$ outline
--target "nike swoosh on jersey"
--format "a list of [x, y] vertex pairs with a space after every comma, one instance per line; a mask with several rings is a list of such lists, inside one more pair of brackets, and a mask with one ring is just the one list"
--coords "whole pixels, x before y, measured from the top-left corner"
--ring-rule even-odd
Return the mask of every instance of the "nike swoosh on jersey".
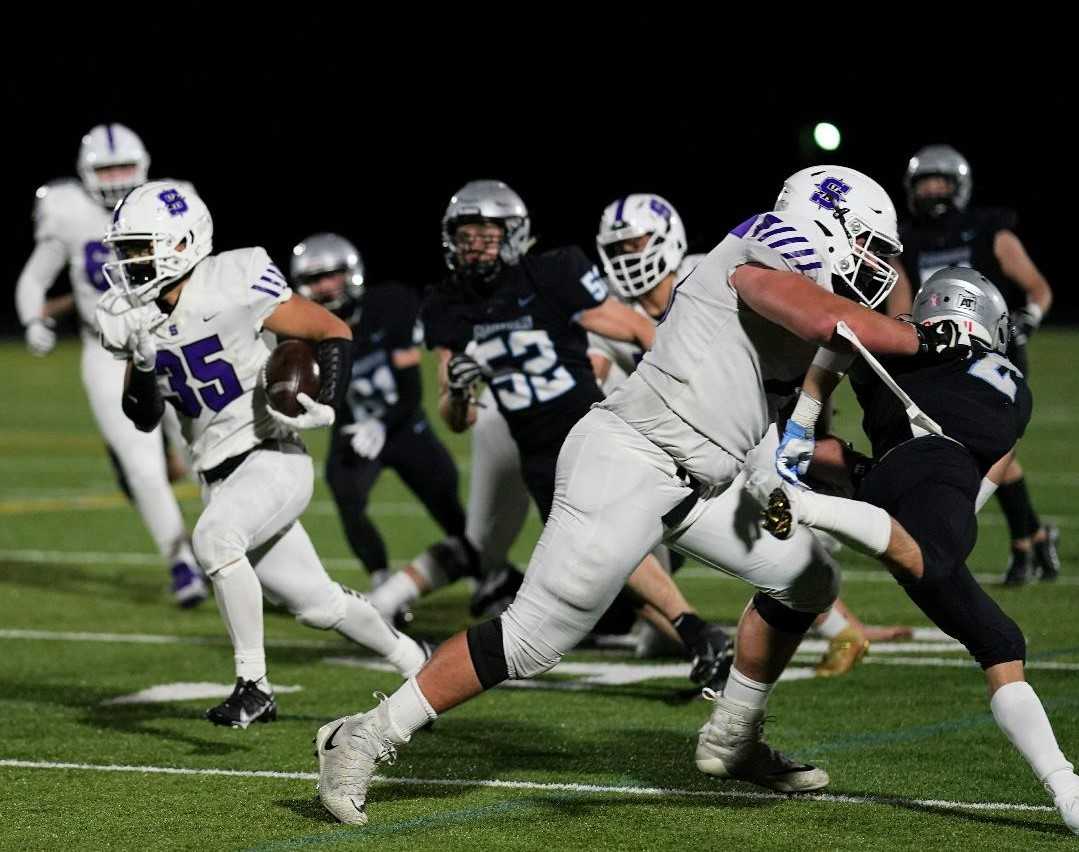
[[523, 308], [532, 302], [535, 298], [535, 294], [531, 294], [531, 295], [517, 299], [518, 306]]
[[214, 313], [207, 316], [203, 316], [202, 319], [204, 322], [208, 322], [217, 316], [219, 312]]

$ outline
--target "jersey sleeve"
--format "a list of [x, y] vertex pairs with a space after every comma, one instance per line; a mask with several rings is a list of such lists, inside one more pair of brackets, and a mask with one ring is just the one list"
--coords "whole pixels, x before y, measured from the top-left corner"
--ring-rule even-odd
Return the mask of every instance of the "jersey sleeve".
[[746, 260], [779, 271], [789, 271], [804, 275], [821, 284], [831, 283], [824, 281], [826, 266], [825, 261], [826, 255], [822, 240], [817, 237], [805, 223], [769, 212], [758, 217], [756, 222], [746, 230], [742, 237]]
[[65, 230], [65, 213], [71, 206], [71, 195], [79, 191], [76, 184], [70, 181], [59, 181], [39, 187], [36, 191], [33, 213], [35, 241], [40, 242], [51, 240], [62, 241]]
[[420, 307], [419, 318], [422, 324], [425, 342], [428, 349], [445, 348], [455, 352], [463, 352], [470, 339], [470, 335], [466, 334], [462, 324], [438, 287], [429, 287], [425, 294]]
[[244, 295], [244, 303], [258, 328], [278, 306], [288, 301], [292, 295], [292, 291], [286, 279], [265, 250], [259, 246], [250, 250], [251, 254], [246, 263], [246, 279]]
[[607, 282], [598, 269], [578, 246], [570, 246], [547, 253], [537, 258], [540, 262], [536, 270], [538, 276], [537, 287], [559, 305], [569, 318], [573, 318], [582, 312], [601, 305], [609, 295]]

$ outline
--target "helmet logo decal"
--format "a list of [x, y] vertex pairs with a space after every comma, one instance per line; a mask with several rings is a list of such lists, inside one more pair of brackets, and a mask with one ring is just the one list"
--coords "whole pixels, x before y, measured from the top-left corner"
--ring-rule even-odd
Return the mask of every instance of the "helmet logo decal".
[[171, 216], [178, 216], [187, 212], [189, 208], [185, 199], [177, 189], [171, 188], [165, 190], [158, 194], [158, 198], [162, 201]]
[[672, 214], [671, 208], [658, 199], [652, 198], [649, 203], [650, 209], [665, 220], [669, 221]]
[[846, 202], [845, 196], [851, 189], [850, 185], [838, 178], [826, 177], [816, 186], [818, 191], [812, 194], [810, 200], [820, 208], [830, 210], [835, 210], [837, 205]]

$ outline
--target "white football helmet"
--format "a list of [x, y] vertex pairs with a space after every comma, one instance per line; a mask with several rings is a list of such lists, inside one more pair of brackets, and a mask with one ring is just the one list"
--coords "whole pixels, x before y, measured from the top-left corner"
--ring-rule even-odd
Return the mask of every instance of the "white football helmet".
[[[687, 243], [685, 231], [681, 218], [671, 204], [656, 194], [631, 194], [607, 206], [602, 214], [596, 239], [597, 248], [609, 280], [624, 299], [635, 299], [653, 289], [668, 275], [676, 271], [686, 255]], [[622, 241], [645, 236], [650, 237], [640, 252], [622, 252], [619, 247]]]
[[297, 286], [297, 291], [306, 298], [314, 298], [311, 285], [313, 280], [330, 273], [345, 272], [345, 284], [339, 293], [315, 299], [327, 309], [335, 312], [348, 309], [362, 298], [365, 288], [365, 266], [359, 251], [350, 241], [335, 233], [318, 233], [308, 237], [294, 247], [290, 264], [290, 277]]
[[[785, 211], [816, 223], [826, 238], [833, 280], [837, 278], [850, 290], [854, 299], [872, 308], [880, 304], [890, 292], [898, 277], [897, 271], [881, 258], [895, 256], [902, 252], [895, 208], [886, 191], [869, 176], [847, 167], [822, 165], [803, 169], [786, 180], [775, 206], [776, 212]], [[840, 288], [839, 295], [849, 295]]]
[[[98, 202], [111, 209], [127, 193], [147, 180], [150, 162], [150, 158], [140, 138], [132, 130], [121, 124], [96, 125], [82, 138], [77, 161], [77, 171], [85, 189]], [[102, 180], [96, 170], [101, 167], [131, 165], [135, 167], [134, 177], [123, 181]]]
[[[499, 260], [508, 265], [515, 265], [533, 244], [530, 238], [530, 220], [527, 208], [518, 194], [502, 181], [478, 180], [469, 182], [452, 196], [442, 219], [442, 242], [445, 260], [450, 270], [460, 274], [466, 271], [458, 268], [457, 248], [454, 240], [456, 227], [463, 224], [486, 222], [496, 222], [506, 230], [499, 251]], [[474, 277], [488, 279], [498, 273], [498, 261], [492, 266], [488, 264], [475, 264], [476, 269], [467, 271]]]
[[116, 207], [104, 243], [115, 252], [115, 260], [105, 263], [103, 269], [110, 285], [125, 294], [131, 303], [151, 304], [164, 288], [186, 275], [212, 252], [213, 223], [209, 210], [193, 190], [172, 181], [159, 180], [147, 183], [131, 191]]

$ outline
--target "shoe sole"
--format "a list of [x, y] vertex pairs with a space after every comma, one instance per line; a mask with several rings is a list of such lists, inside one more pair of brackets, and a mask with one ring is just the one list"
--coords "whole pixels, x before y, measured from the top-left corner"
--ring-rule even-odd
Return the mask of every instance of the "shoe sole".
[[729, 780], [743, 781], [778, 792], [789, 793], [807, 793], [822, 789], [830, 783], [830, 779], [823, 770], [816, 770], [824, 774], [824, 780], [818, 783], [798, 785], [792, 782], [779, 779], [763, 779], [744, 777], [729, 772], [720, 758], [706, 758], [695, 760], [698, 770], [713, 777]]

